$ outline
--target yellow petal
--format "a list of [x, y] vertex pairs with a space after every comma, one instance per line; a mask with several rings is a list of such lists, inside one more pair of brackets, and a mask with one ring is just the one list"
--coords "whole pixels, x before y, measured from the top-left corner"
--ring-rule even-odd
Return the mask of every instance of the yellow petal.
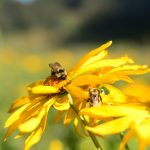
[[58, 111], [56, 116], [55, 119], [55, 123], [58, 123], [60, 120], [62, 116], [64, 111]]
[[141, 141], [140, 140], [139, 146], [139, 150], [145, 150], [146, 146], [145, 142]]
[[27, 139], [25, 143], [25, 145], [24, 150], [30, 150], [31, 147], [38, 142], [39, 142], [40, 139], [43, 132], [41, 128], [39, 128], [39, 129], [33, 132]]
[[87, 74], [89, 75], [84, 75], [78, 76], [78, 77], [73, 79], [72, 82], [73, 85], [78, 86], [90, 85], [101, 84], [103, 80], [98, 76], [94, 75], [93, 75]]
[[104, 50], [102, 51], [97, 55], [93, 57], [92, 57], [85, 62], [81, 67], [82, 68], [88, 66], [88, 65], [100, 60], [106, 56], [108, 52], [109, 51]]
[[58, 100], [57, 99], [53, 105], [55, 109], [62, 111], [62, 110], [66, 110], [70, 108], [69, 100], [67, 98], [61, 98], [66, 100], [62, 102], [61, 102]]
[[44, 103], [43, 107], [51, 107], [54, 103], [56, 99], [55, 100], [55, 96], [54, 98], [50, 98], [49, 100], [49, 97], [45, 103]]
[[143, 107], [125, 106], [106, 106], [102, 105], [102, 106], [93, 107], [84, 109], [83, 108], [80, 112], [81, 115], [87, 115], [93, 118], [103, 118], [116, 117], [131, 116], [129, 117], [134, 116], [143, 116], [143, 118], [149, 114], [148, 111], [144, 110]]
[[121, 57], [116, 59], [106, 59], [98, 61], [87, 66], [83, 68], [78, 69], [75, 73], [74, 76], [75, 77], [84, 73], [91, 72], [95, 72], [99, 69], [103, 67], [117, 67], [123, 65], [127, 63], [133, 63], [133, 60], [127, 57], [128, 56], [123, 56], [125, 57]]
[[124, 150], [125, 146], [129, 140], [133, 135], [133, 130], [131, 130], [127, 132], [123, 138], [123, 140], [121, 142], [119, 146], [119, 150]]
[[45, 109], [42, 109], [36, 117], [33, 117], [28, 120], [20, 125], [18, 128], [20, 132], [31, 132], [36, 129], [39, 125], [42, 119], [45, 114]]
[[52, 86], [48, 86], [38, 85], [40, 86], [36, 86], [34, 87], [29, 89], [29, 88], [28, 86], [28, 91], [31, 91], [31, 93], [36, 94], [46, 94], [57, 93], [59, 90], [56, 88]]
[[147, 65], [140, 65], [142, 66], [138, 65], [126, 65], [116, 68], [113, 69], [106, 73], [108, 74], [121, 73], [127, 75], [131, 75], [142, 74], [150, 71], [150, 68], [149, 70]]
[[110, 77], [106, 76], [103, 77], [101, 82], [103, 83], [107, 83], [111, 84], [121, 80], [129, 83], [134, 83], [134, 80], [127, 76], [128, 75], [120, 74], [111, 74], [113, 75], [108, 76]]
[[32, 133], [26, 140], [25, 143], [24, 150], [30, 150], [31, 147], [38, 142], [40, 141], [38, 140], [40, 140], [43, 133], [45, 129], [46, 125], [47, 118], [47, 114], [49, 110], [49, 107], [47, 107], [46, 110], [46, 114], [42, 120], [40, 125], [39, 128], [38, 128], [33, 132]]
[[85, 130], [82, 124], [80, 124], [78, 119], [76, 117], [74, 120], [74, 124], [75, 130], [81, 137], [85, 137]]
[[150, 100], [150, 91], [149, 93], [150, 89], [150, 86], [148, 84], [144, 83], [136, 82], [138, 83], [130, 84], [130, 85], [123, 88], [123, 92], [128, 95], [132, 97], [138, 102], [138, 101], [141, 102], [149, 102]]
[[14, 139], [18, 139], [22, 137], [25, 133], [20, 132], [19, 134], [14, 137]]
[[44, 100], [34, 104], [31, 103], [29, 106], [28, 105], [26, 109], [22, 111], [19, 117], [18, 119], [17, 117], [17, 120], [13, 121], [13, 124], [12, 122], [10, 126], [9, 124], [9, 127], [4, 137], [4, 140], [6, 140], [9, 135], [10, 137], [10, 133], [11, 135], [13, 131], [14, 132], [18, 127], [18, 126], [33, 116], [37, 114], [40, 109], [45, 103], [45, 99], [42, 99]]
[[138, 136], [141, 141], [144, 141], [144, 143], [150, 144], [150, 119], [146, 119], [146, 120], [139, 124], [134, 127], [135, 130]]
[[72, 71], [69, 72], [74, 72], [87, 61], [87, 60], [96, 55], [100, 52], [104, 50], [109, 47], [112, 43], [112, 41], [107, 42], [106, 44], [104, 44], [98, 48], [94, 50], [91, 51], [82, 58], [77, 64]]
[[76, 101], [74, 101], [74, 104], [77, 109], [80, 110], [84, 108], [86, 108], [87, 104], [87, 99], [83, 100], [84, 99], [76, 99]]
[[122, 92], [117, 88], [111, 85], [105, 84], [102, 85], [109, 91], [109, 94], [107, 95], [102, 95], [101, 93], [102, 101], [108, 103], [110, 102], [111, 103], [117, 103], [115, 102], [120, 103], [125, 103], [126, 101], [126, 97], [124, 93]]
[[71, 109], [72, 110], [68, 110], [65, 114], [64, 119], [64, 125], [66, 125], [66, 126], [74, 119], [75, 115], [74, 111]]
[[127, 129], [128, 129], [131, 123], [132, 119], [129, 117], [123, 117], [125, 118], [121, 118], [110, 121], [102, 124], [95, 127], [86, 127], [86, 129], [98, 135], [107, 135], [116, 134], [126, 130]]
[[22, 106], [25, 105], [25, 104], [30, 102], [30, 99], [27, 97], [22, 97], [22, 98], [15, 100], [11, 106], [8, 112], [10, 113], [17, 109], [17, 108]]
[[102, 80], [107, 82], [109, 83], [113, 83], [119, 80], [123, 80], [128, 82], [132, 82], [132, 80], [126, 76], [132, 75], [136, 75], [143, 74], [149, 71], [148, 67], [145, 65], [141, 66], [137, 65], [125, 65], [120, 67], [114, 68], [112, 69], [105, 74], [104, 73], [103, 78]]
[[69, 84], [69, 85], [64, 88], [72, 95], [72, 96], [84, 99], [87, 99], [88, 97], [88, 92], [86, 92], [80, 88], [76, 86], [72, 85], [74, 84]]
[[9, 117], [4, 126], [6, 128], [13, 124], [15, 121], [19, 119], [21, 114], [29, 105], [30, 104], [27, 104], [23, 106], [17, 110]]

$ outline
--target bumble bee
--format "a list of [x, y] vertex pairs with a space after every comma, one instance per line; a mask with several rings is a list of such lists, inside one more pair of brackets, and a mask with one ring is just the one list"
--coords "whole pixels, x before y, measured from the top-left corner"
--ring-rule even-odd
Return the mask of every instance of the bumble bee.
[[67, 78], [67, 73], [63, 67], [57, 62], [53, 63], [55, 64], [49, 64], [49, 66], [51, 69], [51, 76], [57, 79], [64, 80]]
[[89, 91], [89, 100], [88, 101], [90, 102], [90, 106], [98, 106], [102, 103], [102, 99], [100, 95], [100, 90], [96, 88], [90, 88]]

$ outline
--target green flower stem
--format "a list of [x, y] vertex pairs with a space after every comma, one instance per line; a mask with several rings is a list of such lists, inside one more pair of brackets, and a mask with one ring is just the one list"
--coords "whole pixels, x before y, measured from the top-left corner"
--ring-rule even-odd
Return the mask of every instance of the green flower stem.
[[[122, 131], [119, 135], [120, 135], [121, 140], [123, 140], [124, 134]], [[125, 146], [125, 148], [126, 150], [130, 150], [129, 146], [128, 145], [127, 143]]]
[[[73, 105], [73, 101], [71, 96], [69, 93], [68, 96], [70, 103], [71, 108], [72, 108], [82, 122], [84, 126], [88, 126], [88, 123], [83, 116], [79, 115], [79, 113], [75, 106]], [[87, 130], [87, 131], [89, 134], [89, 135], [91, 138], [97, 149], [98, 150], [103, 150], [103, 149], [96, 138], [96, 136], [91, 132]]]

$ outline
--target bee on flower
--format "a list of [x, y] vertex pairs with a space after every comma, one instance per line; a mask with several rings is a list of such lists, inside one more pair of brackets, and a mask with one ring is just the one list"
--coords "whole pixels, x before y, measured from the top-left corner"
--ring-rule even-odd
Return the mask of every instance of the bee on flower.
[[[132, 83], [124, 88], [122, 91], [126, 97], [126, 102], [124, 103], [111, 103], [111, 105], [104, 105], [96, 107], [89, 108], [85, 108], [80, 111], [80, 115], [85, 115], [96, 120], [98, 124], [94, 124], [94, 126], [90, 126], [90, 124], [85, 128], [96, 135], [104, 136], [109, 135], [121, 134], [125, 131], [127, 131], [122, 140], [119, 147], [119, 150], [124, 150], [128, 141], [134, 136], [138, 137], [139, 143], [139, 150], [144, 150], [148, 144], [149, 146], [150, 144], [150, 115], [149, 106], [150, 102], [149, 93], [147, 93], [150, 89], [149, 85], [138, 83]], [[100, 123], [101, 121], [103, 119], [104, 123]]]
[[[14, 137], [19, 138], [28, 133], [30, 134], [25, 141], [24, 150], [28, 150], [41, 139], [43, 133], [46, 127], [46, 125], [49, 109], [53, 107], [58, 110], [58, 114], [56, 120], [60, 118], [62, 113], [65, 113], [64, 120], [64, 125], [69, 125], [73, 119], [76, 128], [78, 128], [80, 120], [83, 124], [83, 126], [89, 126], [86, 128], [89, 136], [91, 136], [94, 143], [97, 148], [102, 149], [96, 140], [93, 133], [100, 133], [100, 135], [106, 135], [102, 133], [104, 132], [104, 131], [109, 132], [106, 127], [102, 132], [103, 127], [100, 132], [90, 129], [90, 120], [91, 118], [95, 119], [95, 124], [101, 119], [112, 118], [112, 122], [114, 117], [125, 117], [120, 119], [118, 122], [120, 125], [124, 120], [130, 123], [130, 121], [133, 117], [128, 118], [129, 114], [127, 110], [129, 110], [135, 114], [140, 110], [136, 108], [131, 108], [127, 106], [112, 106], [116, 104], [126, 103], [126, 95], [117, 88], [112, 85], [115, 81], [123, 80], [129, 82], [133, 82], [129, 75], [136, 75], [145, 73], [150, 71], [147, 66], [134, 65], [133, 60], [126, 56], [118, 58], [110, 59], [105, 58], [108, 52], [107, 49], [112, 43], [111, 41], [96, 49], [91, 51], [87, 54], [77, 63], [73, 69], [67, 72], [58, 62], [49, 65], [51, 70], [51, 74], [44, 80], [38, 81], [31, 84], [27, 87], [28, 96], [26, 96], [16, 100], [11, 106], [9, 110], [10, 116], [5, 124], [5, 128], [9, 128], [8, 129], [4, 137], [5, 141], [15, 130], [19, 130], [19, 134]], [[126, 125], [116, 131], [120, 132], [129, 127]], [[87, 108], [87, 102], [90, 101], [90, 107]], [[139, 113], [143, 114], [147, 114], [144, 110]], [[123, 110], [121, 114], [119, 110]], [[89, 116], [89, 119], [85, 117], [85, 116]], [[100, 115], [96, 114], [100, 112]], [[103, 89], [103, 92], [100, 91]], [[110, 108], [110, 104], [112, 105]]]
[[89, 96], [90, 94], [89, 98], [90, 96], [89, 101], [91, 102], [91, 106], [99, 106], [102, 102], [102, 98], [101, 98], [99, 89], [95, 88], [90, 88], [89, 91]]

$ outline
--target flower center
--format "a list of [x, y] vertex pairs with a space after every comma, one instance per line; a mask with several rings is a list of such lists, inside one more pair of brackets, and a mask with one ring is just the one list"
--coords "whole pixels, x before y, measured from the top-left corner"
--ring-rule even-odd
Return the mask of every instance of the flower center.
[[53, 86], [59, 89], [61, 93], [64, 89], [64, 86], [70, 83], [70, 80], [68, 79], [66, 70], [57, 62], [56, 62], [52, 64], [49, 64], [49, 66], [51, 69], [51, 75], [47, 77], [48, 78], [44, 81], [44, 85], [51, 86]]

